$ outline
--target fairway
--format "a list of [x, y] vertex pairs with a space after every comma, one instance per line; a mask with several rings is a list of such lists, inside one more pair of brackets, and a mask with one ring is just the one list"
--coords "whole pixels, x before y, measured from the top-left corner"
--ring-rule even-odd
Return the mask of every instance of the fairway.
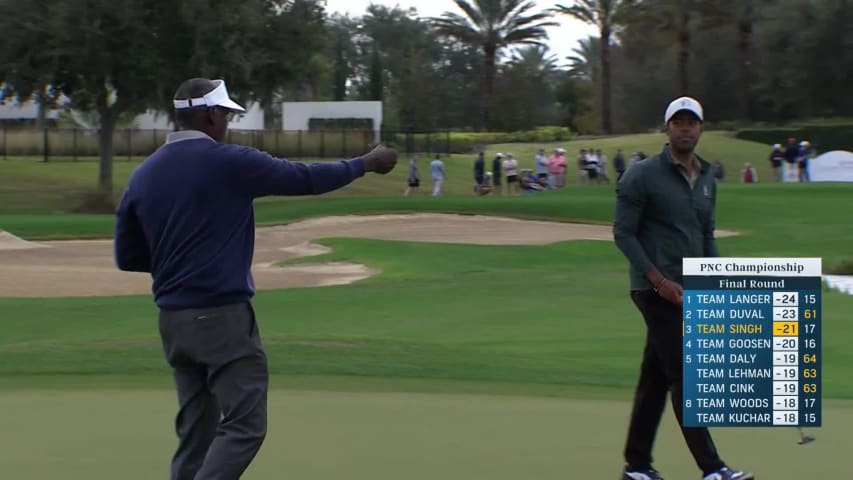
[[[245, 478], [353, 479], [616, 479], [644, 337], [642, 321], [630, 301], [625, 260], [609, 238], [614, 198], [612, 188], [575, 188], [523, 197], [392, 197], [376, 195], [258, 202], [257, 217], [261, 239], [271, 231], [292, 236], [259, 243], [259, 261], [266, 269], [328, 263], [363, 265], [374, 273], [356, 283], [316, 288], [261, 288], [254, 301], [272, 375], [269, 439]], [[71, 480], [164, 478], [173, 446], [174, 394], [157, 332], [156, 313], [143, 277], [129, 295], [71, 298], [28, 291], [0, 299], [0, 409], [8, 414], [0, 434], [0, 476], [39, 480], [58, 476]], [[828, 289], [823, 292], [823, 427], [808, 430], [818, 442], [798, 447], [794, 428], [716, 429], [714, 435], [725, 461], [754, 471], [760, 479], [841, 478], [851, 468], [846, 437], [853, 427], [853, 325], [847, 319], [853, 297]], [[737, 185], [721, 184], [717, 220], [720, 251], [727, 256], [821, 256], [825, 273], [849, 263], [853, 226], [842, 213], [852, 192], [846, 185]], [[112, 215], [0, 214], [0, 227], [28, 241], [82, 237], [105, 238], [85, 245], [109, 247]], [[669, 410], [655, 450], [655, 463], [667, 479], [699, 478]], [[104, 295], [84, 274], [96, 267], [113, 273], [107, 247], [97, 258], [78, 255], [55, 261], [80, 266], [67, 281]], [[391, 227], [376, 222], [376, 214], [408, 219]], [[291, 255], [293, 245], [314, 248], [312, 256]], [[14, 251], [5, 251], [6, 265], [22, 261]], [[587, 235], [563, 236], [571, 228], [586, 229]], [[425, 218], [445, 218], [447, 225], [425, 222]], [[534, 224], [494, 217], [539, 220]], [[36, 249], [21, 252], [50, 259]], [[5, 284], [22, 288], [12, 275]], [[471, 221], [488, 215], [486, 225]]]
[[[33, 213], [74, 211], [86, 197], [94, 191], [99, 164], [92, 158], [77, 162], [61, 161], [42, 163], [35, 157], [11, 157], [7, 160], [0, 159], [0, 213]], [[537, 149], [541, 147], [549, 151], [557, 147], [566, 148], [569, 166], [567, 181], [570, 188], [577, 187], [577, 173], [574, 167], [579, 150], [583, 148], [602, 148], [608, 156], [608, 175], [615, 181], [612, 159], [617, 149], [621, 149], [627, 158], [632, 152], [642, 151], [649, 155], [660, 153], [666, 138], [660, 133], [594, 138], [576, 138], [565, 142], [489, 145], [484, 148], [489, 169], [496, 153], [512, 152], [519, 163], [519, 168], [533, 168]], [[750, 162], [757, 168], [762, 182], [770, 183], [770, 171], [767, 159], [770, 146], [734, 138], [730, 132], [714, 131], [704, 133], [697, 152], [711, 163], [719, 159], [726, 169], [726, 184], [738, 184], [743, 163]], [[337, 191], [323, 195], [329, 198], [360, 201], [368, 196], [401, 197], [406, 186], [407, 172], [406, 157], [402, 156], [396, 169], [387, 175], [369, 175]], [[447, 176], [443, 186], [443, 195], [472, 196], [474, 151], [468, 154], [453, 154], [444, 156]], [[116, 158], [114, 165], [114, 196], [118, 198], [132, 171], [144, 157], [133, 157], [132, 159]], [[428, 197], [431, 191], [428, 164], [433, 155], [421, 152], [417, 157], [422, 184], [420, 190], [411, 194], [417, 197]], [[338, 159], [303, 158], [303, 162], [333, 161]], [[280, 202], [280, 199], [262, 199], [259, 203]], [[286, 203], [303, 202], [305, 199], [288, 199]], [[601, 188], [596, 185], [585, 187], [594, 190]]]
[[230, 2], [0, 0], [0, 184], [0, 480], [853, 480], [853, 94], [853, 1], [497, 0], [245, 0]]
[[[440, 478], [464, 480], [564, 479], [569, 478], [616, 479], [621, 465], [621, 448], [630, 404], [622, 399], [609, 401], [520, 396], [273, 389], [270, 395], [270, 434], [245, 479], [297, 478], [303, 480], [351, 479], [358, 480], [430, 480]], [[171, 390], [23, 390], [0, 393], [0, 409], [7, 413], [0, 439], [0, 463], [6, 476], [11, 471], [19, 479], [63, 478], [144, 480], [164, 477], [175, 440], [169, 428], [175, 403]], [[844, 478], [850, 467], [848, 435], [853, 427], [853, 402], [829, 402], [824, 409], [824, 427], [816, 432], [817, 441], [807, 446], [796, 445], [796, 429], [717, 429], [714, 434], [723, 458], [734, 465], [747, 465], [761, 474], [758, 478], [776, 480]], [[668, 407], [657, 444], [656, 464], [669, 479], [698, 478]], [[360, 389], [354, 379], [351, 389]]]

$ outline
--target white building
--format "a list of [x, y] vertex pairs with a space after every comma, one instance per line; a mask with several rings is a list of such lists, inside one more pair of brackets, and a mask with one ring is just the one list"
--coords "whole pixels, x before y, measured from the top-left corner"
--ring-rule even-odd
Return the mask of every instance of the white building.
[[[0, 105], [0, 121], [19, 120], [35, 120], [38, 115], [38, 105], [32, 100], [21, 103], [13, 100], [7, 100], [4, 104]], [[60, 110], [56, 109], [50, 109], [45, 115], [48, 120], [58, 120]]]
[[[20, 103], [9, 98], [0, 108], [0, 121], [19, 120], [35, 120], [38, 115], [38, 105], [32, 100]], [[168, 113], [150, 110], [135, 117], [129, 128], [149, 130], [173, 130], [171, 117]], [[264, 112], [258, 103], [249, 103], [246, 114], [236, 116], [229, 124], [229, 129], [240, 130], [263, 130], [265, 125], [264, 118]], [[72, 110], [71, 116], [76, 124], [84, 128], [97, 128], [92, 123], [92, 115], [82, 115]], [[47, 119], [57, 121], [63, 109], [52, 109], [45, 113]], [[60, 105], [66, 105], [69, 101], [63, 97], [59, 100]]]
[[[229, 129], [236, 130], [264, 130], [265, 125], [264, 116], [264, 112], [258, 103], [252, 103], [248, 104], [246, 113], [242, 115], [237, 115], [229, 124]], [[157, 129], [158, 130], [173, 130], [171, 115], [158, 111], [150, 110], [137, 116], [133, 123], [133, 128], [145, 130]]]

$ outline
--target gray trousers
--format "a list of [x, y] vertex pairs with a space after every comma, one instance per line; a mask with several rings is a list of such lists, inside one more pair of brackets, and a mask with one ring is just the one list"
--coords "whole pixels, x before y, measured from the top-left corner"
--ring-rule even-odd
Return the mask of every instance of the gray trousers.
[[171, 480], [238, 480], [260, 449], [266, 435], [267, 417], [268, 370], [266, 356], [261, 343], [254, 312], [249, 303], [218, 307], [172, 311], [160, 310], [159, 328], [167, 361], [172, 368], [177, 389], [179, 408], [175, 423], [179, 443], [171, 463]]

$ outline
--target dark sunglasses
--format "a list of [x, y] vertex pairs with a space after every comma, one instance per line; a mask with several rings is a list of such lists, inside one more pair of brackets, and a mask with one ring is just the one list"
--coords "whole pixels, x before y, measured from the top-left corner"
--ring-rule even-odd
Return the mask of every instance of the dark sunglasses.
[[235, 117], [237, 113], [233, 111], [226, 108], [220, 107], [216, 106], [218, 107], [212, 107], [213, 110], [216, 110], [221, 111], [224, 115], [227, 122], [231, 122]]

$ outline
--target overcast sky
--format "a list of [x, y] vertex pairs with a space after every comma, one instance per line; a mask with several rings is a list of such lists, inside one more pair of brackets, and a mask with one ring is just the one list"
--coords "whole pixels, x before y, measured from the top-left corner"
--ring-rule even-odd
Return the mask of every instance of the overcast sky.
[[[446, 11], [462, 13], [452, 0], [326, 0], [326, 8], [328, 12], [348, 13], [352, 16], [362, 15], [366, 10], [367, 6], [373, 3], [392, 7], [396, 5], [405, 9], [411, 7], [416, 7], [419, 15], [424, 17], [439, 16]], [[554, 16], [554, 21], [560, 23], [560, 27], [549, 27], [548, 32], [549, 37], [547, 43], [551, 52], [557, 56], [559, 65], [564, 65], [568, 62], [564, 58], [571, 54], [572, 49], [576, 47], [579, 40], [590, 35], [596, 35], [597, 31], [594, 26], [587, 25], [564, 15]], [[559, 3], [570, 5], [572, 1], [546, 0], [534, 0], [539, 10], [550, 8]]]

